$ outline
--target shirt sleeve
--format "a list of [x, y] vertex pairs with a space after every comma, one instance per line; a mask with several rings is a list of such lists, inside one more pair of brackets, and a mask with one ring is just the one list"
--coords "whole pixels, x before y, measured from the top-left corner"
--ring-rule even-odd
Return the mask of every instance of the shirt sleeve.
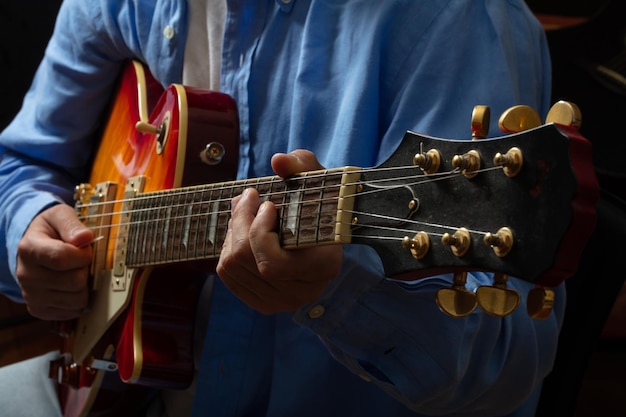
[[[521, 304], [511, 315], [501, 318], [492, 317], [478, 309], [465, 318], [454, 319], [439, 311], [435, 301], [436, 290], [451, 285], [451, 275], [440, 275], [405, 283], [385, 277], [377, 254], [367, 246], [345, 247], [342, 273], [331, 284], [320, 299], [295, 313], [295, 320], [317, 332], [334, 356], [353, 372], [376, 384], [417, 412], [436, 415], [502, 415], [513, 412], [533, 394], [552, 367], [565, 303], [565, 293], [562, 285], [556, 289], [556, 302], [552, 314], [545, 320], [532, 320], [526, 313], [525, 297], [534, 284], [510, 278], [509, 287], [520, 292]], [[410, 28], [398, 28], [405, 36], [397, 36], [398, 43], [390, 47], [390, 54], [404, 54], [405, 58], [396, 68], [387, 67], [380, 98], [385, 105], [383, 112], [384, 128], [378, 162], [384, 161], [395, 149], [406, 128], [430, 135], [456, 139], [469, 138], [471, 112], [475, 104], [489, 105], [493, 112], [490, 136], [498, 136], [497, 118], [509, 105], [524, 104], [534, 107], [541, 116], [547, 114], [550, 92], [550, 61], [542, 30], [525, 8], [508, 1], [509, 7], [470, 7], [461, 2], [449, 2], [418, 43], [409, 34]], [[471, 272], [468, 277], [468, 290], [493, 283], [492, 274]]]
[[[179, 56], [162, 54], [163, 49], [149, 43], [162, 42], [163, 36], [152, 36], [150, 30], [145, 30], [152, 22], [150, 9], [146, 7], [144, 15], [134, 16], [131, 3], [121, 2], [112, 3], [102, 0], [65, 0], [59, 10], [55, 30], [30, 88], [16, 117], [0, 135], [0, 291], [15, 300], [21, 300], [21, 295], [15, 277], [18, 242], [34, 217], [52, 204], [71, 203], [73, 188], [88, 179], [91, 158], [98, 143], [98, 137], [115, 84], [123, 66], [131, 59], [144, 59], [144, 48], [150, 49], [149, 59], [153, 59], [155, 68], [168, 68], [158, 75], [168, 80], [181, 72], [181, 65], [171, 65]], [[174, 50], [184, 42], [184, 36], [175, 36], [165, 47]], [[102, 13], [103, 7], [116, 8], [107, 14]], [[175, 13], [169, 12], [165, 18], [176, 18]]]
[[[382, 271], [374, 267], [378, 255], [368, 247], [352, 245], [344, 250], [345, 260], [341, 275], [316, 302], [298, 311], [295, 316], [296, 321], [310, 328], [320, 336], [335, 357], [357, 375], [376, 384], [415, 411], [427, 414], [477, 413], [481, 415], [501, 415], [511, 412], [527, 399], [551, 369], [565, 303], [565, 293], [562, 285], [556, 289], [556, 303], [552, 314], [545, 320], [533, 320], [527, 316], [524, 300], [532, 284], [516, 279], [510, 279], [509, 288], [519, 291], [522, 302], [512, 314], [503, 318], [492, 317], [477, 309], [466, 318], [451, 318], [438, 309], [435, 299], [437, 289], [450, 286], [451, 275], [439, 275], [408, 283], [381, 277]], [[474, 290], [479, 286], [492, 284], [491, 274], [473, 273], [468, 276], [467, 289]]]

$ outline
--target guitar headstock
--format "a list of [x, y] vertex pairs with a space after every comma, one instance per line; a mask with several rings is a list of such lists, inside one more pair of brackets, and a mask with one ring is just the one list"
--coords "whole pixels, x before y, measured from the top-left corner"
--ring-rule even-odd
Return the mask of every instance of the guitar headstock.
[[507, 276], [512, 276], [537, 284], [539, 288], [556, 286], [576, 271], [578, 259], [595, 224], [595, 203], [598, 197], [598, 189], [592, 165], [590, 143], [579, 134], [576, 127], [552, 122], [537, 127], [524, 125], [521, 131], [493, 139], [459, 140], [443, 139], [407, 132], [397, 151], [381, 166], [362, 172], [354, 205], [352, 241], [373, 246], [382, 259], [386, 274], [394, 278], [411, 280], [444, 272], [455, 272], [455, 281], [449, 298], [444, 294], [439, 302], [443, 310], [448, 309], [442, 303], [463, 304], [461, 290], [464, 285], [464, 272], [475, 270], [494, 272], [496, 293], [483, 295], [484, 299], [498, 298], [495, 315], [504, 315], [516, 307], [515, 297], [505, 293]]

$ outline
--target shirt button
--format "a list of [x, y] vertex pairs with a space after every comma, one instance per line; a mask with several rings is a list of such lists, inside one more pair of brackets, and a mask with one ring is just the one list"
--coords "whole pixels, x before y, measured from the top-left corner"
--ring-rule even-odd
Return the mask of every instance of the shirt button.
[[280, 1], [284, 4], [288, 4], [291, 3], [291, 0], [282, 0]]
[[320, 318], [325, 312], [325, 308], [321, 305], [316, 305], [309, 310], [308, 314], [309, 318], [314, 319]]
[[174, 36], [175, 32], [173, 27], [169, 25], [165, 27], [163, 31], [163, 34], [166, 39], [172, 39]]

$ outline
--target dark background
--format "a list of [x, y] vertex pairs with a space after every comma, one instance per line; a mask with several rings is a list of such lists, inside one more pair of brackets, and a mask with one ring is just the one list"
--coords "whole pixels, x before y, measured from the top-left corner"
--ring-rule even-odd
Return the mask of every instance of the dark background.
[[[583, 119], [581, 131], [594, 145], [593, 159], [600, 182], [605, 192], [623, 199], [626, 195], [626, 165], [623, 160], [626, 153], [626, 134], [620, 123], [626, 119], [626, 85], [602, 77], [597, 67], [609, 68], [626, 78], [626, 0], [526, 0], [535, 13], [563, 17], [561, 21], [550, 20], [550, 28], [547, 32], [553, 63], [553, 101], [564, 99], [574, 102], [581, 108]], [[615, 298], [615, 289], [625, 276], [623, 264], [615, 261], [623, 258], [625, 233], [622, 220], [622, 229], [615, 235], [612, 223], [604, 223], [603, 233], [595, 238], [609, 243], [596, 245], [594, 251], [605, 253], [612, 251], [619, 254], [610, 257], [614, 265], [590, 265], [591, 275], [568, 280], [568, 308], [576, 309], [565, 322], [554, 372], [547, 382], [542, 401], [545, 416], [574, 416], [572, 407], [577, 404], [575, 416], [626, 416], [626, 347], [626, 338], [618, 333], [626, 327], [623, 323], [612, 329], [619, 336], [597, 338], [609, 308]], [[0, 130], [6, 126], [18, 110], [47, 44], [61, 0], [0, 0], [0, 90]], [[0, 296], [0, 366], [55, 348], [57, 341], [48, 339], [47, 345], [39, 334], [47, 327], [28, 319], [24, 308]], [[569, 282], [581, 288], [569, 294]], [[626, 220], [626, 212], [617, 212], [617, 219]], [[599, 282], [600, 278], [612, 281]]]
[[1, 0], [0, 7], [0, 73], [0, 130], [5, 127], [19, 109], [24, 94], [29, 86], [38, 63], [41, 59], [46, 45], [53, 28], [54, 22], [61, 0], [23, 0], [19, 1]]

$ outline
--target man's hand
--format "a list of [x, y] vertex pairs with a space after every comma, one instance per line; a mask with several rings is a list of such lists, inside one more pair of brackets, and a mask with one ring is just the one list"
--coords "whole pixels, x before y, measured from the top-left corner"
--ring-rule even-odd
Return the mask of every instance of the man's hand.
[[[257, 191], [253, 189], [248, 189], [232, 201], [232, 216], [217, 268], [217, 273], [228, 288], [245, 303], [264, 314], [271, 314], [284, 311], [293, 311], [318, 297], [329, 281], [340, 272], [342, 251], [338, 244], [293, 250], [284, 250], [280, 245], [277, 230], [277, 210], [272, 202], [262, 202]], [[323, 168], [311, 152], [299, 150], [286, 154], [276, 154], [272, 159], [272, 167], [276, 174], [282, 177], [287, 177], [296, 173]]]
[[74, 211], [70, 206], [59, 204], [44, 211], [34, 218], [18, 245], [17, 276], [30, 315], [47, 320], [65, 320], [77, 317], [87, 305], [88, 299], [87, 283], [92, 255], [91, 243], [93, 239], [93, 232], [79, 221]]

